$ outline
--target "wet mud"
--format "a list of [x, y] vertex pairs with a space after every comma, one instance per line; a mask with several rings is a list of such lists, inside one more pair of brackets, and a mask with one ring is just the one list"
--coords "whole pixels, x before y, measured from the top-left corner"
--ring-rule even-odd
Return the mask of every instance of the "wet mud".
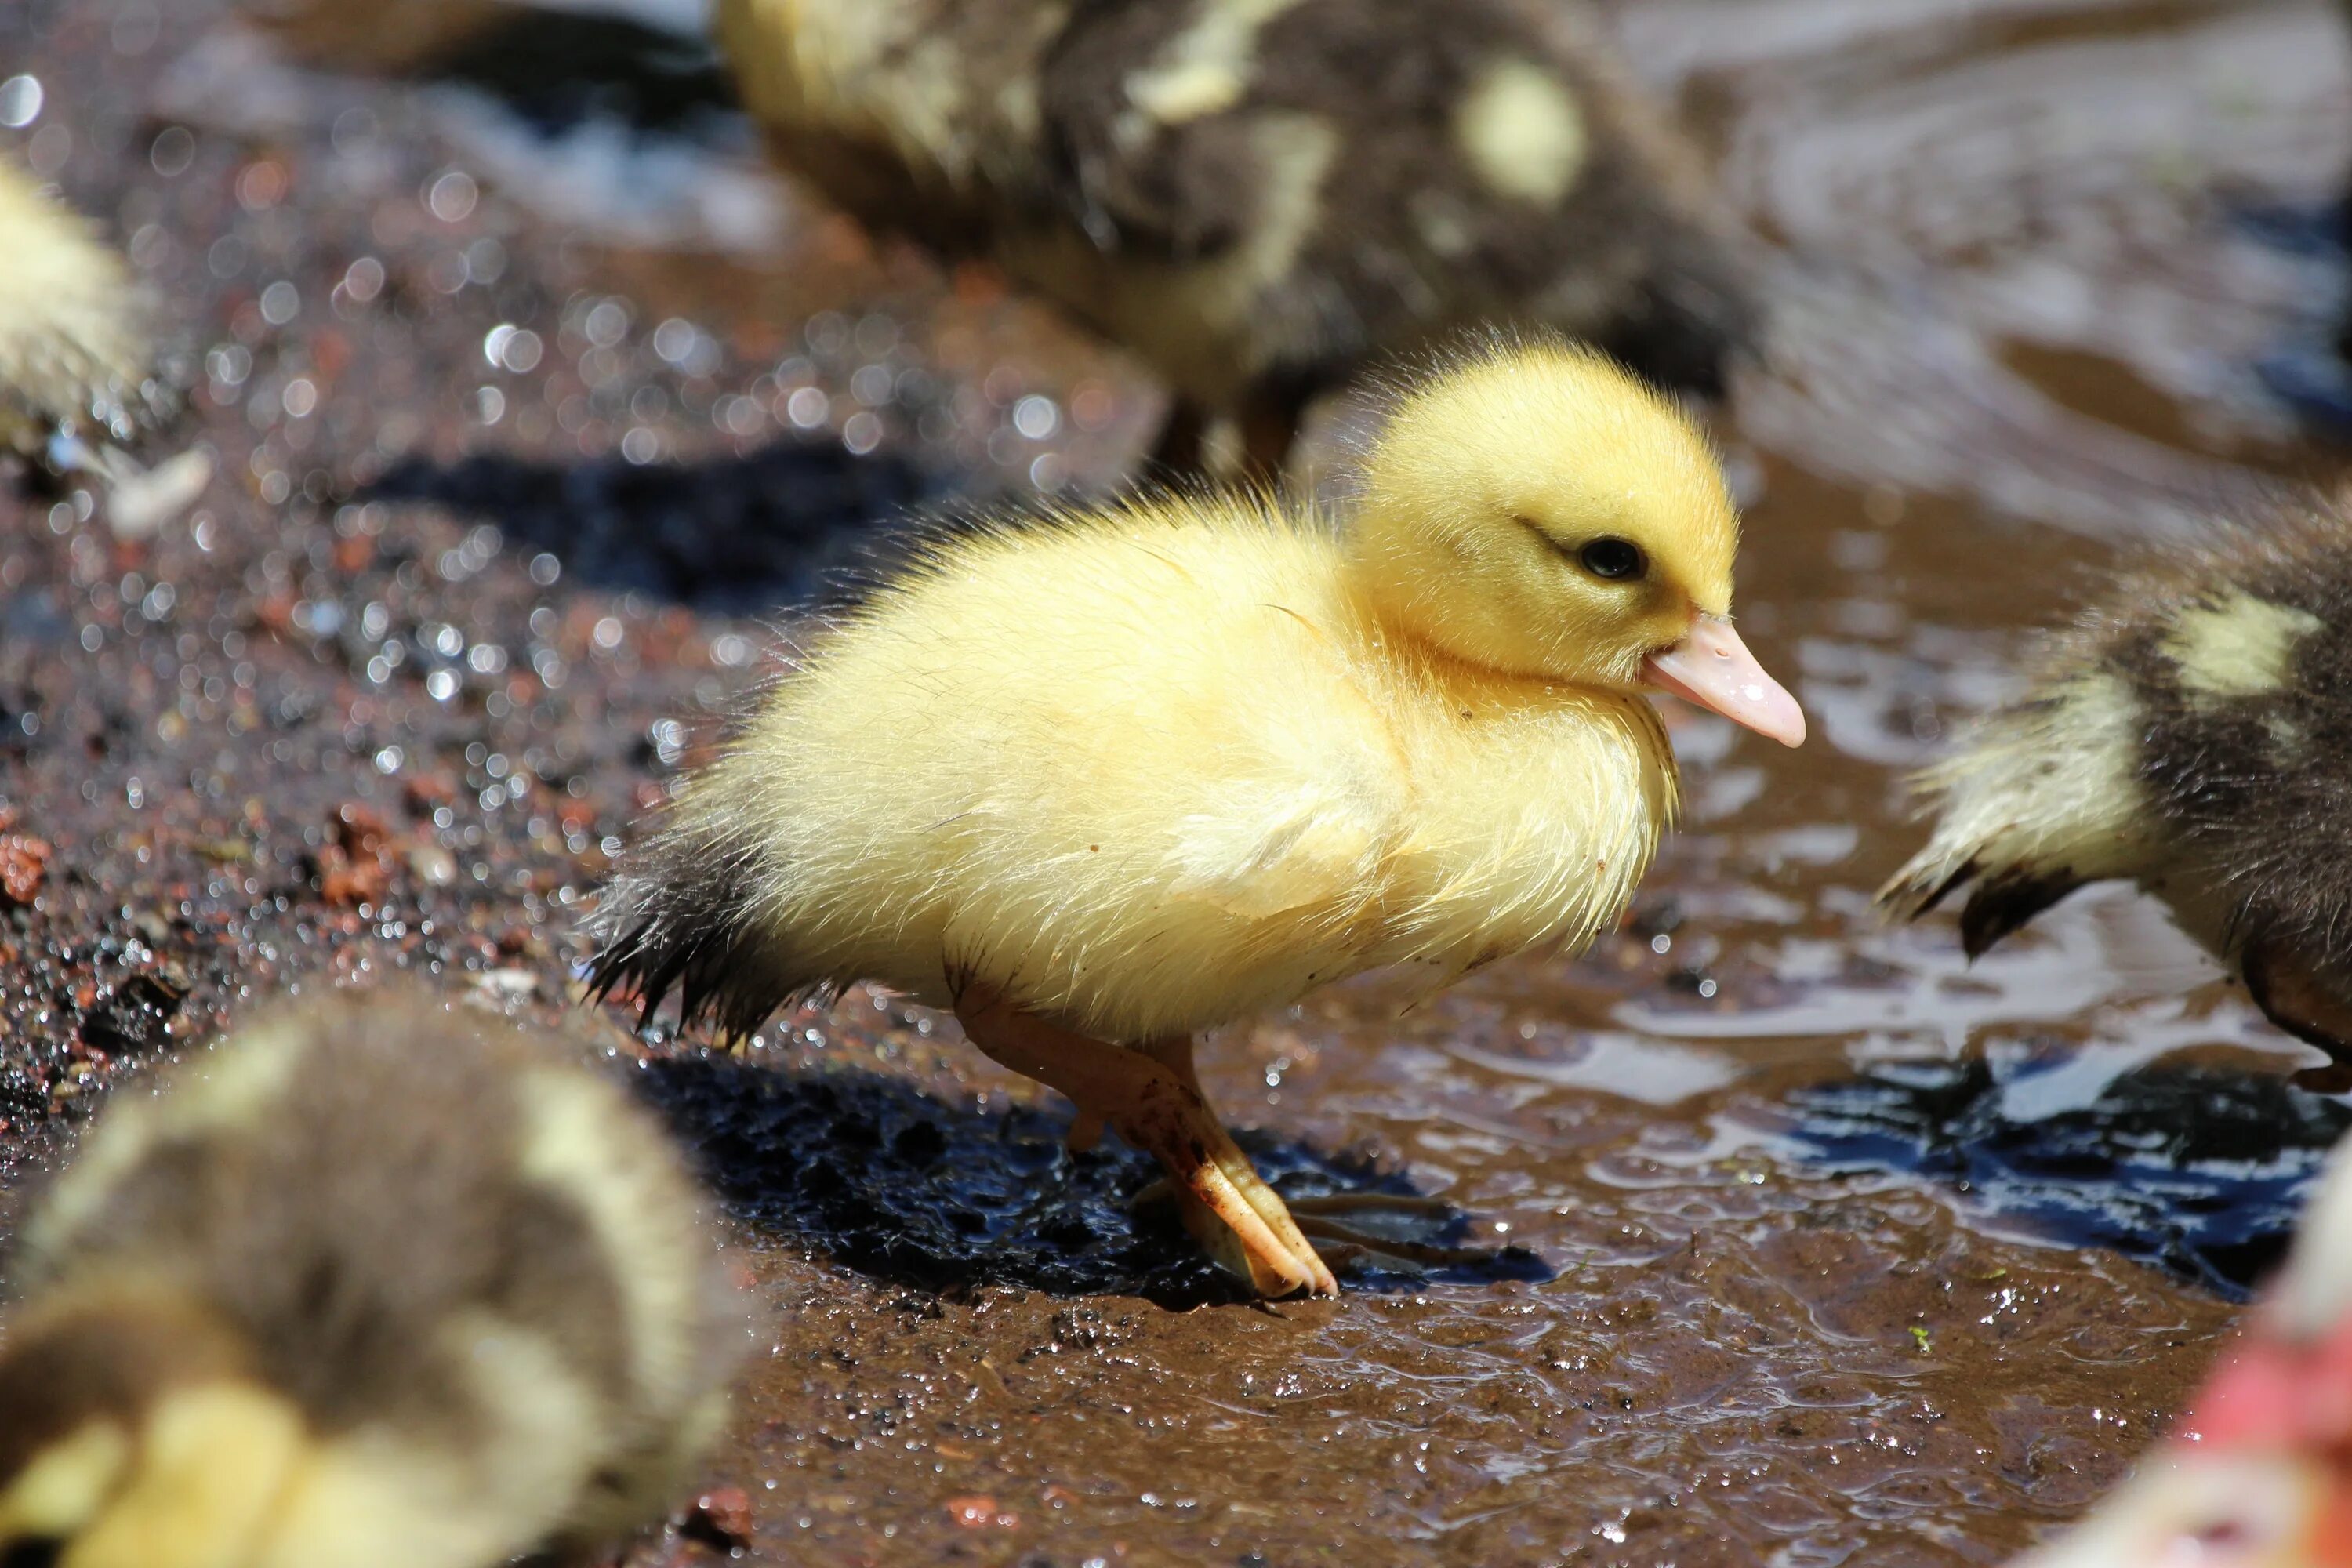
[[16, 1204], [125, 1074], [192, 1048], [262, 994], [400, 971], [589, 1033], [673, 1120], [724, 1194], [766, 1324], [708, 1508], [628, 1550], [628, 1562], [813, 1563], [1974, 1563], [1996, 1562], [2097, 1495], [2178, 1409], [2289, 1228], [2298, 1194], [2348, 1112], [2285, 1081], [2309, 1062], [2139, 900], [2090, 892], [1971, 968], [1948, 924], [1886, 930], [1868, 897], [1915, 841], [1901, 776], [2005, 684], [2025, 637], [2118, 551], [2283, 481], [2335, 478], [2326, 345], [2344, 292], [2328, 222], [2352, 147], [2352, 45], [2326, 0], [1626, 1], [1614, 9], [1637, 68], [1694, 116], [1780, 278], [1774, 363], [1748, 374], [1717, 431], [1750, 501], [1742, 630], [1815, 717], [1800, 753], [1677, 713], [1690, 804], [1631, 921], [1583, 958], [1520, 957], [1431, 998], [1372, 976], [1208, 1042], [1206, 1087], [1286, 1189], [1383, 1188], [1443, 1198], [1496, 1265], [1423, 1279], [1375, 1271], [1328, 1303], [1247, 1304], [1135, 1196], [1152, 1173], [1119, 1146], [1066, 1152], [1067, 1107], [984, 1063], [945, 1021], [864, 993], [778, 1020], [740, 1057], [575, 1005], [579, 914], [642, 812], [709, 746], [796, 614], [903, 535], [906, 509], [1106, 486], [1126, 468], [1160, 412], [1148, 379], [995, 279], [868, 238], [768, 173], [703, 50], [648, 5], [625, 23], [455, 4], [263, 37], [215, 0], [48, 0], [0, 11], [0, 77], [37, 79], [40, 109], [0, 137], [125, 245], [193, 373], [182, 441], [210, 447], [218, 475], [194, 511], [149, 538], [119, 537], [79, 493], [0, 490], [0, 1215]]

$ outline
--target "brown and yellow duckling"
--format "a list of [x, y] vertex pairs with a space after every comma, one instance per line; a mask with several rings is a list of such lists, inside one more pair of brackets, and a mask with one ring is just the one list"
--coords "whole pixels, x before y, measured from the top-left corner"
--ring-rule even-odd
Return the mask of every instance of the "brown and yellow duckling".
[[791, 1000], [866, 979], [958, 1014], [971, 1040], [997, 1061], [1068, 1095], [1086, 1131], [1107, 1124], [1164, 1163], [1193, 1234], [1266, 1294], [1334, 1289], [1332, 1272], [1206, 1105], [1192, 1070], [1192, 1037], [1369, 968], [1414, 965], [1439, 985], [1503, 955], [1542, 943], [1580, 948], [1620, 916], [1676, 808], [1675, 763], [1649, 691], [1675, 690], [1794, 745], [1803, 719], [1728, 624], [1738, 519], [1711, 451], [1675, 407], [1591, 352], [1541, 342], [1472, 354], [1405, 392], [1362, 461], [1360, 502], [1346, 527], [1252, 494], [1152, 496], [944, 537], [910, 570], [822, 633], [604, 893], [594, 979], [747, 1033]]
[[211, 476], [210, 461], [201, 453], [184, 453], [150, 470], [122, 449], [152, 426], [168, 401], [156, 378], [154, 333], [150, 312], [121, 257], [99, 240], [81, 218], [44, 195], [26, 174], [0, 160], [0, 236], [5, 236], [5, 259], [0, 259], [0, 451], [12, 451], [59, 473], [84, 471], [107, 486], [109, 514], [126, 531], [145, 532], [192, 503]]
[[2131, 880], [2165, 901], [2186, 931], [2242, 973], [2260, 1006], [2278, 1026], [2352, 1065], [2352, 525], [2340, 502], [2318, 500], [2213, 536], [2126, 574], [2042, 653], [2027, 690], [1922, 778], [1938, 813], [1933, 837], [1880, 893], [1898, 914], [1912, 918], [1964, 891], [1960, 930], [1973, 958], [2079, 887], [2102, 880]]
[[1177, 395], [1158, 456], [1177, 469], [1198, 468], [1205, 420], [1235, 418], [1259, 472], [1277, 473], [1307, 403], [1372, 359], [1488, 321], [1544, 326], [1604, 347], [1657, 382], [1711, 392], [1753, 330], [1752, 286], [1696, 154], [1632, 85], [1582, 10], [1533, 0], [719, 0], [719, 34], [748, 104], [784, 159], [869, 226], [909, 231], [949, 254], [979, 253], [1149, 363]]
[[551, 1539], [592, 1541], [657, 1518], [718, 1421], [737, 1329], [702, 1201], [654, 1121], [551, 1041], [416, 997], [371, 995], [294, 1005], [264, 1018], [169, 1077], [156, 1096], [123, 1089], [25, 1228], [16, 1264], [19, 1300], [0, 1340], [0, 1560], [89, 1568], [483, 1568]]

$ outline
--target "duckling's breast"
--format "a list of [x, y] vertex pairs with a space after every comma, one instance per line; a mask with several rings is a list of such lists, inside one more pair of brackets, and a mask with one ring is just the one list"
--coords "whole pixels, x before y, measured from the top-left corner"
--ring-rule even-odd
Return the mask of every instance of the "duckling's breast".
[[1374, 963], [1412, 963], [1450, 977], [1528, 947], [1556, 944], [1580, 949], [1622, 915], [1677, 807], [1677, 779], [1670, 746], [1654, 710], [1641, 697], [1458, 672], [1420, 693], [1401, 728], [1412, 737], [1413, 828], [1392, 857]]

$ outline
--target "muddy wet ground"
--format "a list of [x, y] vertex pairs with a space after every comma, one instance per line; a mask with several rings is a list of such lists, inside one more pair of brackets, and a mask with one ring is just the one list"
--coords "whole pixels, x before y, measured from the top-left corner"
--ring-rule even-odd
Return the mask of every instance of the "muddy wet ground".
[[[1421, 1004], [1376, 980], [1341, 987], [1207, 1047], [1209, 1088], [1293, 1190], [1373, 1181], [1444, 1195], [1475, 1237], [1526, 1249], [1476, 1274], [1360, 1279], [1338, 1302], [1252, 1307], [1125, 1203], [1149, 1174], [1132, 1155], [1063, 1152], [1067, 1108], [988, 1067], [940, 1021], [864, 994], [779, 1022], [740, 1059], [572, 1014], [669, 1109], [725, 1192], [770, 1318], [713, 1479], [751, 1496], [750, 1561], [782, 1563], [1985, 1563], [2082, 1508], [2174, 1413], [2287, 1228], [2304, 1180], [2351, 1113], [2284, 1082], [2303, 1061], [2137, 900], [2085, 896], [1971, 971], [1948, 928], [1883, 930], [1867, 894], [1911, 845], [1900, 775], [2000, 691], [2008, 659], [2113, 551], [2278, 476], [2331, 477], [2341, 459], [2299, 432], [2342, 289], [2328, 214], [2352, 146], [2352, 48], [2326, 0], [1622, 0], [1616, 12], [1638, 67], [1698, 121], [1780, 278], [1776, 364], [1748, 379], [1720, 433], [1752, 496], [1742, 623], [1815, 715], [1815, 742], [1793, 755], [1707, 720], [1678, 725], [1693, 806], [1627, 927], [1582, 961], [1522, 958]], [[692, 44], [540, 15], [527, 47], [331, 26], [300, 38], [320, 72], [231, 26], [219, 0], [40, 0], [0, 11], [0, 152], [29, 161], [123, 242], [173, 322], [194, 386], [181, 439], [213, 448], [220, 474], [196, 510], [151, 539], [118, 538], [79, 496], [0, 495], [0, 1147], [12, 1203], [119, 1075], [194, 1044], [262, 993], [405, 969], [539, 1016], [568, 1010], [581, 909], [634, 822], [767, 659], [769, 628], [911, 503], [1107, 482], [1156, 417], [1149, 381], [989, 277], [877, 246], [771, 178]], [[709, 1531], [670, 1531], [632, 1562], [708, 1559]]]

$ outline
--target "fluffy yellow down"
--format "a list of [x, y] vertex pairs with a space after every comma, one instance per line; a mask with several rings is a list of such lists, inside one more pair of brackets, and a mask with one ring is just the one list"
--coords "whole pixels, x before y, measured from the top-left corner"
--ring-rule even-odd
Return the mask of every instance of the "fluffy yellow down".
[[544, 1342], [513, 1323], [455, 1322], [449, 1331], [475, 1355], [469, 1371], [500, 1426], [495, 1440], [440, 1452], [370, 1426], [328, 1440], [311, 1433], [284, 1396], [244, 1381], [202, 1382], [170, 1392], [146, 1415], [135, 1441], [100, 1419], [34, 1462], [0, 1496], [0, 1541], [47, 1536], [64, 1541], [58, 1568], [481, 1568], [538, 1543], [578, 1493], [595, 1456], [595, 1433], [609, 1413]]
[[131, 279], [121, 259], [96, 240], [79, 218], [41, 196], [26, 174], [0, 161], [0, 236], [5, 236], [5, 261], [0, 265], [0, 447], [37, 447], [51, 422], [72, 419], [84, 404], [110, 387], [135, 384], [145, 373], [149, 347]]
[[[1095, 1036], [1134, 1042], [1214, 1026], [1366, 968], [1420, 965], [1437, 982], [1535, 943], [1584, 943], [1622, 911], [1675, 808], [1675, 773], [1661, 723], [1636, 687], [1642, 651], [1674, 641], [1696, 609], [1727, 610], [1736, 521], [1697, 433], [1638, 384], [1592, 356], [1541, 346], [1474, 356], [1417, 390], [1367, 461], [1367, 501], [1346, 540], [1326, 519], [1243, 497], [1160, 497], [941, 542], [927, 564], [819, 636], [738, 742], [681, 800], [677, 827], [748, 857], [753, 916], [782, 973], [802, 980], [869, 978], [941, 1006], [961, 973]], [[1640, 587], [1598, 584], [1562, 563], [1559, 551], [1600, 531], [1641, 541], [1656, 568]]]
[[[1383, 643], [1344, 594], [1336, 540], [1250, 505], [1168, 500], [1125, 517], [1073, 520], [1046, 534], [1009, 534], [956, 551], [937, 573], [888, 597], [790, 682], [703, 793], [740, 803], [775, 871], [765, 898], [796, 959], [824, 972], [869, 977], [944, 1006], [942, 956], [1084, 1030], [1123, 1040], [1186, 1033], [1294, 998], [1317, 984], [1372, 966], [1413, 962], [1446, 975], [1548, 939], [1583, 943], [1628, 900], [1674, 807], [1674, 777], [1656, 716], [1643, 699], [1485, 673]], [[1034, 593], [1040, 554], [1050, 554], [1054, 593]], [[895, 927], [877, 928], [876, 909], [904, 911]]]

